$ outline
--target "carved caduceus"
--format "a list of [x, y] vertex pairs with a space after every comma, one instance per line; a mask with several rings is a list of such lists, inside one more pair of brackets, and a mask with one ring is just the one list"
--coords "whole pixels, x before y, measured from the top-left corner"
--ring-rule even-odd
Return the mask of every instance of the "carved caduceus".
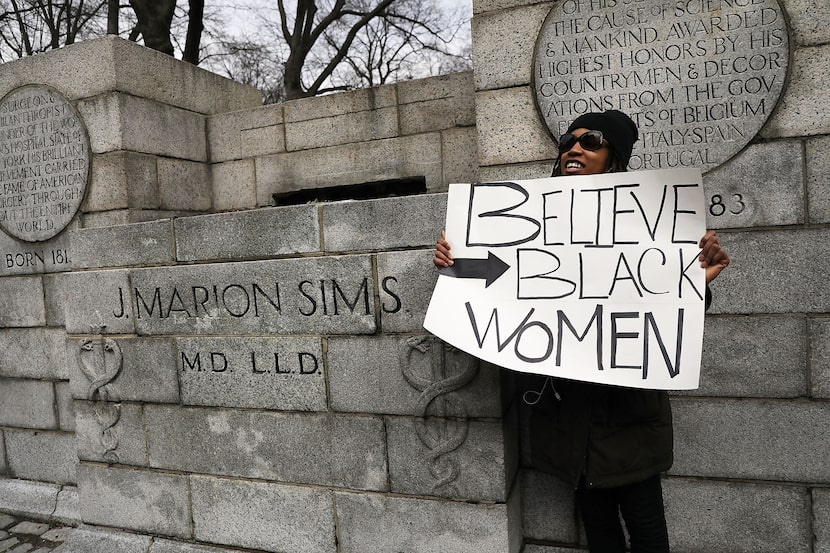
[[[458, 462], [447, 455], [462, 445], [466, 439], [468, 431], [467, 413], [464, 404], [453, 392], [471, 382], [478, 373], [478, 364], [474, 358], [462, 354], [463, 364], [457, 374], [448, 377], [448, 359], [458, 357], [459, 350], [431, 336], [419, 336], [407, 339], [404, 350], [400, 352], [400, 363], [403, 375], [409, 384], [421, 392], [417, 408], [422, 418], [415, 425], [417, 436], [429, 450], [430, 472], [436, 479], [432, 492], [437, 492], [443, 487], [447, 487], [451, 493], [458, 493], [453, 484], [459, 473]], [[413, 358], [415, 354], [428, 355], [432, 374], [420, 375], [413, 368]], [[430, 426], [426, 418], [429, 414], [438, 417]]]
[[109, 463], [117, 463], [119, 459], [115, 451], [118, 445], [118, 439], [114, 428], [120, 418], [121, 406], [116, 392], [111, 388], [110, 384], [120, 373], [122, 366], [122, 353], [116, 340], [103, 337], [104, 326], [92, 326], [93, 332], [98, 335], [95, 339], [82, 339], [76, 352], [78, 366], [90, 383], [87, 393], [87, 399], [93, 403], [92, 413], [101, 428], [100, 440], [104, 450], [103, 459]]

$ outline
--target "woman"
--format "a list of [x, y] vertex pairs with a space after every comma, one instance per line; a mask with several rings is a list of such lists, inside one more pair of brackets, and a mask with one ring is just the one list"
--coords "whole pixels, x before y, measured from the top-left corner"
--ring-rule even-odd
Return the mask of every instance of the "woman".
[[[558, 476], [575, 487], [577, 501], [590, 551], [594, 553], [625, 553], [625, 537], [620, 520], [621, 514], [629, 535], [632, 553], [669, 553], [669, 546], [659, 473], [670, 469], [673, 460], [671, 411], [667, 393], [663, 391], [625, 388], [538, 376], [535, 380], [532, 407], [530, 419], [531, 454], [534, 467]], [[559, 140], [559, 153], [552, 176], [585, 175], [625, 171], [638, 135], [636, 124], [622, 112], [612, 110], [601, 113], [588, 113], [577, 118]], [[728, 265], [729, 259], [713, 231], [708, 231], [700, 241], [700, 262], [706, 273], [707, 285]], [[443, 234], [437, 243], [433, 262], [439, 269], [453, 264], [450, 246]], [[706, 306], [711, 301], [707, 287]]]

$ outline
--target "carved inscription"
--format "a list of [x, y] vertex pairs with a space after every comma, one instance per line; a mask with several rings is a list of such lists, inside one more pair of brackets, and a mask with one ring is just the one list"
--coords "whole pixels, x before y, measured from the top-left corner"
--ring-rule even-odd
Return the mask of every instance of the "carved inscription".
[[0, 101], [0, 225], [10, 235], [21, 240], [32, 242], [48, 240], [62, 231], [76, 215], [84, 196], [89, 176], [89, 144], [86, 131], [80, 118], [69, 102], [53, 89], [41, 86], [28, 86], [14, 90]]
[[774, 108], [786, 78], [789, 45], [785, 19], [776, 0], [564, 0], [556, 4], [548, 16], [537, 39], [533, 78], [537, 105], [547, 125], [556, 138], [565, 132], [570, 122], [583, 113], [617, 109], [631, 115], [642, 132], [629, 165], [633, 170], [696, 166], [708, 171], [735, 155], [756, 135]]

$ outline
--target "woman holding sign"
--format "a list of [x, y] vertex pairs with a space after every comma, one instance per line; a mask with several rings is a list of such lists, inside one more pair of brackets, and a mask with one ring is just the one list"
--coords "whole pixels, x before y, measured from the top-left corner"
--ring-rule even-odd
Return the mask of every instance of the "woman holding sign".
[[[525, 401], [532, 405], [529, 435], [534, 466], [559, 477], [575, 487], [577, 502], [591, 553], [625, 553], [625, 536], [620, 520], [621, 515], [629, 535], [632, 553], [669, 553], [669, 546], [659, 473], [669, 469], [673, 461], [673, 441], [670, 403], [666, 391], [618, 387], [540, 376], [524, 375], [537, 380], [533, 391], [525, 394]], [[601, 113], [588, 113], [577, 118], [559, 140], [559, 154], [552, 176], [588, 175], [626, 170], [638, 132], [635, 123], [622, 112], [612, 110]], [[706, 273], [706, 283], [711, 282], [730, 262], [714, 231], [709, 231], [700, 240], [700, 262]], [[453, 264], [449, 243], [443, 234], [437, 243], [433, 262], [439, 269]], [[711, 301], [707, 288], [706, 305]]]

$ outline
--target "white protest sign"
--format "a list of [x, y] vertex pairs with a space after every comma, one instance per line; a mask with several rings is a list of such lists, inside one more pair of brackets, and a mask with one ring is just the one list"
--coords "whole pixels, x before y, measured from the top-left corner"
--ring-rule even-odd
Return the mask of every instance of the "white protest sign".
[[693, 389], [698, 386], [703, 332], [705, 272], [700, 266], [698, 242], [705, 232], [705, 213], [701, 173], [695, 168], [562, 177], [519, 181], [450, 185], [446, 230], [455, 265], [442, 270], [425, 317], [424, 327], [443, 340], [479, 358], [510, 369], [584, 381], [650, 389]]

